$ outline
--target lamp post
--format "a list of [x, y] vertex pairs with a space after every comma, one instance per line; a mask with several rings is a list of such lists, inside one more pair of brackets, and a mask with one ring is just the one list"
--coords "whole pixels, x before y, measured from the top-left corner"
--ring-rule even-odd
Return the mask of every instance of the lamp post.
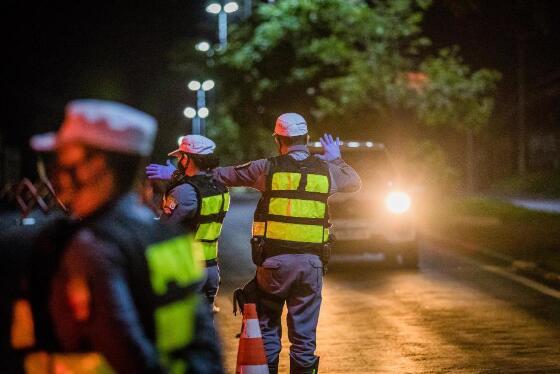
[[221, 4], [217, 3], [212, 3], [206, 7], [206, 11], [212, 14], [218, 14], [218, 32], [219, 36], [220, 48], [223, 50], [227, 48], [227, 14], [233, 13], [239, 9], [238, 3], [231, 1], [222, 6]]
[[[201, 82], [194, 80], [188, 83], [188, 88], [192, 91], [196, 92], [197, 99], [196, 102], [196, 109], [192, 108], [191, 107], [189, 113], [192, 117], [188, 117], [186, 113], [185, 114], [188, 118], [193, 118], [193, 134], [205, 134], [205, 119], [209, 116], [209, 111], [206, 105], [206, 92], [211, 90], [214, 88], [215, 84], [213, 80], [207, 80], [201, 83]], [[186, 108], [185, 111], [186, 112], [189, 108]]]

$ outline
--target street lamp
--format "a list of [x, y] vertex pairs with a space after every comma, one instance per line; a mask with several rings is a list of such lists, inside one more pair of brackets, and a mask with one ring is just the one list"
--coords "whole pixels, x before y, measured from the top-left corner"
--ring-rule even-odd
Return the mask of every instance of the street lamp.
[[206, 41], [201, 41], [195, 45], [195, 49], [198, 51], [203, 52], [208, 52], [210, 49], [210, 44]]
[[[215, 82], [212, 80], [206, 80], [202, 83], [199, 81], [193, 80], [188, 83], [188, 87], [191, 91], [195, 91], [197, 95], [197, 110], [191, 107], [192, 111], [189, 111], [189, 115], [192, 115], [193, 121], [193, 134], [205, 134], [205, 126], [204, 119], [208, 117], [209, 111], [206, 105], [206, 92], [212, 90], [215, 86]], [[185, 116], [186, 114], [187, 108], [185, 111]]]
[[237, 3], [233, 1], [226, 3], [223, 7], [218, 3], [212, 3], [206, 7], [206, 11], [212, 14], [218, 14], [218, 30], [220, 46], [221, 50], [227, 48], [227, 14], [235, 12], [240, 8]]

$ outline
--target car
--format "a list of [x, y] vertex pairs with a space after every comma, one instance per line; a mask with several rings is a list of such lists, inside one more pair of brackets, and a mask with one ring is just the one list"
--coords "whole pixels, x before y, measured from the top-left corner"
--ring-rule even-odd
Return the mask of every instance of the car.
[[[385, 145], [371, 141], [360, 142], [356, 141], [341, 141], [342, 158], [357, 171], [363, 181], [361, 191], [354, 193], [337, 193], [329, 198], [329, 213], [332, 225], [331, 232], [334, 236], [333, 257], [360, 258], [376, 257], [381, 254], [387, 260], [402, 267], [413, 268], [418, 267], [418, 244], [412, 195], [402, 183]], [[320, 142], [313, 142], [308, 145], [312, 153], [322, 153]]]

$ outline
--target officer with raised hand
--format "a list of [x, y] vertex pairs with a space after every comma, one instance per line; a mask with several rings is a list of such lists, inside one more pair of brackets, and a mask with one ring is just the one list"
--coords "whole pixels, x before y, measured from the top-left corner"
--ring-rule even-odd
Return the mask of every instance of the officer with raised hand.
[[220, 279], [218, 261], [218, 239], [221, 232], [222, 224], [230, 204], [230, 197], [227, 187], [212, 177], [212, 170], [219, 165], [219, 159], [213, 154], [216, 146], [212, 140], [200, 135], [187, 135], [182, 137], [180, 147], [167, 155], [177, 157], [177, 164], [178, 168], [173, 175], [163, 198], [163, 213], [159, 219], [165, 223], [181, 223], [194, 232], [196, 240], [200, 241], [203, 249], [206, 268], [206, 277], [201, 286], [201, 290], [215, 313], [219, 310], [214, 303], [219, 287]]
[[65, 121], [56, 136], [49, 139], [57, 154], [56, 184], [74, 220], [50, 228], [39, 242], [33, 260], [30, 282], [31, 301], [35, 330], [35, 352], [26, 358], [26, 368], [45, 372], [53, 367], [70, 372], [105, 372], [107, 366], [120, 373], [159, 373], [170, 372], [223, 373], [221, 357], [211, 316], [196, 289], [204, 274], [202, 255], [198, 242], [182, 228], [174, 228], [155, 221], [150, 210], [140, 204], [139, 196], [131, 191], [141, 162], [151, 153], [157, 129], [155, 118], [128, 106], [110, 101], [92, 100], [77, 100], [67, 104]]
[[[255, 212], [253, 227], [253, 258], [257, 266], [257, 282], [259, 291], [257, 308], [270, 372], [277, 373], [279, 354], [281, 350], [281, 316], [284, 304], [288, 307], [288, 334], [290, 342], [290, 373], [318, 373], [319, 358], [315, 356], [316, 342], [316, 332], [321, 302], [323, 267], [327, 259], [325, 253], [329, 240], [328, 197], [337, 192], [353, 192], [359, 190], [361, 182], [356, 172], [341, 159], [338, 140], [326, 133], [320, 140], [325, 152], [321, 155], [312, 156], [307, 148], [308, 136], [307, 124], [304, 118], [296, 113], [286, 113], [278, 117], [273, 134], [281, 156], [253, 161], [243, 165], [232, 167], [220, 167], [213, 170], [214, 177], [227, 186], [245, 186], [255, 188], [263, 193]], [[152, 165], [147, 174], [152, 179], [166, 178], [172, 170], [168, 166]]]

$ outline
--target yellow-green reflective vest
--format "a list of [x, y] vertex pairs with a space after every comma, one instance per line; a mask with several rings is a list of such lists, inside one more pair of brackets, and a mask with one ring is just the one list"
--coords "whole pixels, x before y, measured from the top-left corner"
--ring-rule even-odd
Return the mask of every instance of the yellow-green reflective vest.
[[[159, 355], [161, 364], [171, 373], [188, 373], [188, 346], [192, 343], [195, 336], [196, 320], [196, 311], [201, 300], [197, 289], [204, 275], [203, 256], [201, 245], [193, 236], [154, 221], [150, 218], [138, 218], [128, 212], [133, 205], [120, 204], [116, 209], [111, 209], [103, 215], [85, 224], [100, 239], [109, 243], [113, 243], [124, 256], [126, 263], [122, 264], [126, 272], [127, 283], [134, 301], [144, 334], [152, 341]], [[50, 369], [54, 363], [73, 372], [96, 373], [111, 373], [112, 369], [102, 356], [103, 352], [71, 353], [45, 353], [42, 348], [49, 345], [48, 341], [42, 341], [42, 334], [35, 335], [35, 332], [44, 332], [43, 326], [30, 326], [35, 331], [27, 332], [37, 336], [21, 340], [36, 343], [32, 349], [39, 354], [27, 355], [25, 364], [26, 368], [34, 368], [29, 372], [49, 372], [40, 370], [46, 364]], [[32, 306], [33, 314], [45, 310], [43, 305]], [[27, 311], [20, 307], [24, 318]], [[18, 332], [12, 330], [12, 336], [17, 336]], [[29, 325], [21, 325], [28, 329]]]
[[313, 156], [299, 162], [288, 155], [269, 158], [269, 166], [266, 183], [266, 190], [258, 203], [253, 222], [253, 237], [263, 237], [265, 245], [265, 250], [269, 253], [316, 253], [328, 239], [329, 218], [327, 201], [330, 189], [330, 176], [327, 164]]
[[196, 189], [198, 200], [198, 210], [194, 220], [195, 239], [201, 243], [203, 249], [204, 257], [208, 265], [215, 263], [218, 256], [218, 240], [221, 233], [223, 221], [230, 205], [230, 195], [226, 186], [212, 178], [210, 175], [201, 175], [203, 174], [185, 178], [184, 181], [192, 185]]

